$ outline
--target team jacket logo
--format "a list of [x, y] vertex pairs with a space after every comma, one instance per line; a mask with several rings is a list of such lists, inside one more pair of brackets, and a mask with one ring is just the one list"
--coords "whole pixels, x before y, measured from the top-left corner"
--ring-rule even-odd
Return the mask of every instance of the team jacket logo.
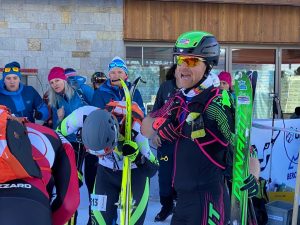
[[30, 189], [32, 186], [30, 184], [18, 183], [16, 184], [0, 184], [0, 188], [4, 189], [13, 188], [21, 188]]

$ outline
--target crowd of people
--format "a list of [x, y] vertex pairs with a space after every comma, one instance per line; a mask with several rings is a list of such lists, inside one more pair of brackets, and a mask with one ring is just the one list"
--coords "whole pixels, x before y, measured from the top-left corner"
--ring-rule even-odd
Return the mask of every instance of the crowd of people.
[[[92, 86], [86, 85], [86, 77], [79, 75], [74, 68], [52, 67], [48, 75], [49, 88], [42, 98], [34, 88], [21, 83], [21, 66], [17, 61], [4, 65], [0, 87], [0, 116], [5, 116], [0, 130], [1, 140], [5, 143], [0, 151], [0, 172], [9, 170], [9, 176], [0, 179], [0, 224], [7, 225], [21, 224], [26, 225], [51, 225], [76, 224], [79, 201], [79, 188], [85, 183], [88, 190], [90, 203], [88, 224], [111, 225], [118, 223], [117, 203], [121, 189], [123, 157], [127, 156], [132, 163], [132, 195], [134, 202], [130, 224], [144, 225], [149, 197], [149, 179], [159, 172], [159, 194], [162, 207], [154, 219], [156, 221], [164, 221], [169, 215], [173, 214], [171, 225], [182, 225], [208, 224], [208, 220], [220, 225], [230, 223], [230, 199], [226, 174], [231, 173], [230, 160], [235, 132], [234, 127], [234, 96], [230, 73], [224, 71], [219, 74], [220, 87], [215, 87], [216, 82], [210, 75], [212, 68], [218, 64], [220, 49], [218, 41], [212, 34], [200, 31], [194, 31], [181, 34], [175, 44], [173, 54], [175, 63], [167, 73], [167, 80], [159, 88], [153, 110], [149, 115], [145, 115], [145, 108], [139, 90], [135, 90], [132, 100], [132, 141], [125, 141], [125, 94], [119, 79], [123, 79], [130, 90], [129, 72], [125, 61], [116, 55], [109, 64], [107, 77], [103, 72], [95, 72], [91, 77]], [[16, 158], [18, 167], [27, 172], [21, 175], [16, 173], [4, 159], [3, 152], [9, 154], [18, 151], [19, 148], [29, 153], [20, 155]], [[252, 173], [251, 179], [247, 179], [245, 186], [254, 196], [258, 189], [257, 182], [260, 173]], [[224, 104], [225, 95], [221, 93], [230, 92], [230, 104]], [[150, 149], [149, 140], [157, 147], [157, 157]], [[43, 125], [36, 124], [35, 120], [43, 121]], [[19, 212], [18, 216], [14, 216], [15, 210]], [[29, 157], [31, 164], [26, 163]]]

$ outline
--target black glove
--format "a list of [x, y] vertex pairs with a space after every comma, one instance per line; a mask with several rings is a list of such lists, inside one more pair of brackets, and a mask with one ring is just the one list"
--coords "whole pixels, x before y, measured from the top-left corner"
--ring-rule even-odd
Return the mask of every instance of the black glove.
[[173, 124], [169, 119], [168, 119], [160, 117], [156, 118], [153, 124], [153, 128], [156, 132], [157, 130], [157, 135], [163, 140], [167, 141], [172, 142], [176, 141], [180, 136]]
[[248, 197], [251, 198], [257, 195], [259, 190], [259, 186], [257, 181], [255, 177], [253, 176], [255, 175], [250, 174], [244, 181], [244, 185], [239, 189], [242, 191], [248, 190]]
[[35, 119], [40, 120], [42, 119], [43, 115], [41, 112], [37, 111], [35, 111], [34, 116]]
[[137, 143], [133, 141], [125, 141], [123, 145], [122, 151], [123, 155], [123, 156], [127, 156], [128, 157], [130, 161], [134, 162], [136, 159], [139, 153], [139, 151]]

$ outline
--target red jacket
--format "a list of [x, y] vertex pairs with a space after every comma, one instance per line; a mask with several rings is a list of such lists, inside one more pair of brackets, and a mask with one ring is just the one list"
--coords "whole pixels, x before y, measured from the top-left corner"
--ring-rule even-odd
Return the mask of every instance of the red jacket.
[[53, 225], [63, 225], [69, 220], [78, 208], [80, 197], [74, 151], [70, 143], [65, 138], [53, 131], [53, 130], [43, 126], [31, 123], [24, 123], [27, 129], [33, 152], [33, 156], [40, 168], [42, 173], [42, 179], [32, 178], [25, 179], [25, 181], [36, 187], [48, 197], [50, 203], [50, 198], [52, 194], [53, 187], [55, 186], [56, 196], [51, 204]]

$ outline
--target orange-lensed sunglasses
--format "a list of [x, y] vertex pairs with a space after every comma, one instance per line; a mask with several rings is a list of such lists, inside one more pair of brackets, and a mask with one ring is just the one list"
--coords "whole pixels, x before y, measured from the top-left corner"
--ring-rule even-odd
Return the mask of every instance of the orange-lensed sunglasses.
[[4, 72], [6, 72], [7, 73], [11, 71], [11, 70], [15, 72], [19, 72], [21, 70], [17, 67], [11, 67], [13, 68], [8, 67], [6, 68], [4, 68]]
[[179, 66], [183, 64], [183, 62], [184, 64], [185, 62], [188, 67], [193, 67], [197, 66], [199, 62], [205, 62], [205, 59], [199, 57], [191, 56], [176, 56], [176, 61]]

